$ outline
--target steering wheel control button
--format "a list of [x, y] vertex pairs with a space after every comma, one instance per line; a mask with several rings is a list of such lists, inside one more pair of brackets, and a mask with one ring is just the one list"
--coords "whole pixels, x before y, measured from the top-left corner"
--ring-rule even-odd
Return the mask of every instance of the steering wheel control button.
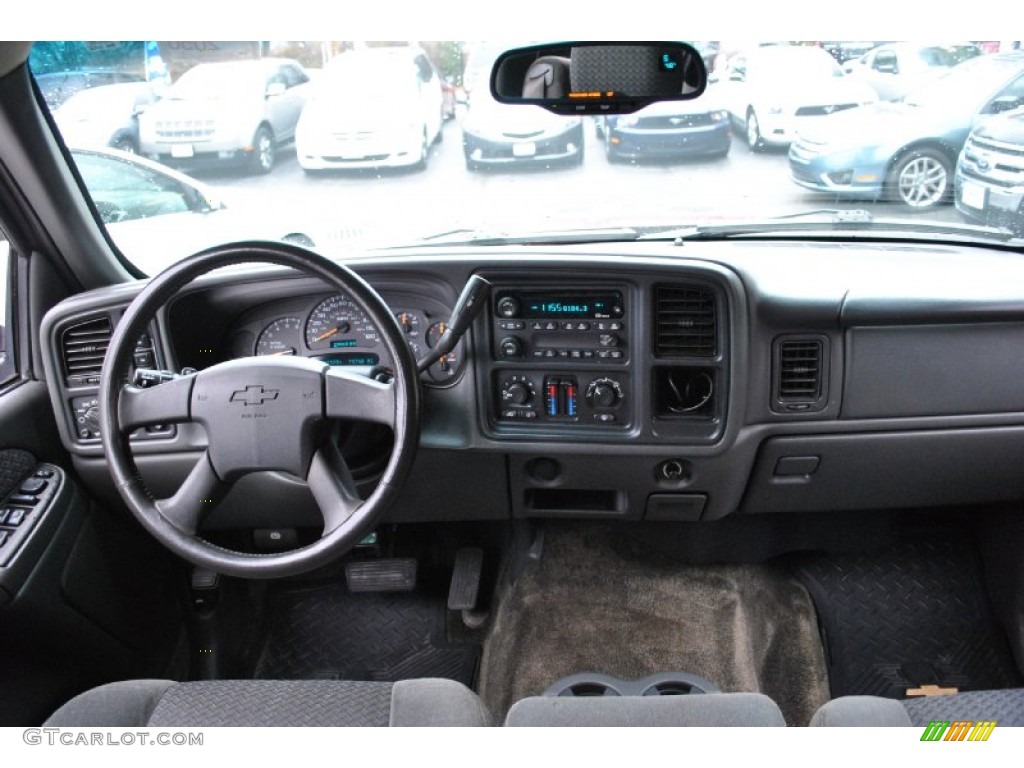
[[5, 525], [11, 527], [17, 527], [21, 525], [25, 518], [26, 510], [13, 508], [8, 510], [8, 513]]

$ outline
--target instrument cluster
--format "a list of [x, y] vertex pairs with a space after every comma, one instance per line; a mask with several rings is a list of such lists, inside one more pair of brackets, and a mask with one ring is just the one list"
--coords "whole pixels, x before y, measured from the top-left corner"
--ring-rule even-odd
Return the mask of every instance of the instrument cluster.
[[[346, 294], [333, 294], [316, 300], [313, 304], [291, 302], [262, 308], [258, 316], [248, 318], [240, 333], [243, 340], [254, 340], [250, 349], [245, 349], [247, 342], [235, 345], [235, 355], [297, 355], [315, 358], [334, 366], [390, 369], [392, 364], [378, 330], [364, 311]], [[395, 303], [390, 305], [414, 357], [418, 361], [427, 355], [446, 330], [447, 312]], [[461, 341], [451, 353], [444, 356], [421, 375], [424, 383], [439, 385], [454, 383], [463, 370], [463, 345]]]

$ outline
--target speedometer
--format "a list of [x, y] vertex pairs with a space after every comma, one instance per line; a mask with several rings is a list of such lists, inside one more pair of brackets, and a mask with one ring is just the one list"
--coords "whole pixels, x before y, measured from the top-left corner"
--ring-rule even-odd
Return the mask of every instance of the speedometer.
[[332, 350], [361, 349], [374, 348], [379, 342], [378, 331], [365, 314], [351, 299], [343, 295], [337, 295], [324, 300], [313, 309], [307, 321], [305, 336], [307, 346], [313, 350], [327, 349]]

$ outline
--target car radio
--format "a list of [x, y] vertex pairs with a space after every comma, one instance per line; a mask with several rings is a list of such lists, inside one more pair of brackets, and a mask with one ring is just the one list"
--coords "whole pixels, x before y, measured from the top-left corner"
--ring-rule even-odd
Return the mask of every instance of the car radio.
[[528, 361], [560, 360], [593, 363], [622, 363], [628, 360], [629, 347], [624, 318], [626, 311], [623, 292], [615, 290], [572, 290], [556, 291], [500, 290], [494, 296], [493, 351], [495, 360]]
[[624, 290], [598, 288], [551, 290], [524, 289], [496, 289], [492, 301], [492, 358], [497, 364], [493, 372], [493, 418], [501, 424], [532, 425], [586, 425], [626, 429], [632, 421], [630, 376], [623, 370], [629, 362], [631, 347]]

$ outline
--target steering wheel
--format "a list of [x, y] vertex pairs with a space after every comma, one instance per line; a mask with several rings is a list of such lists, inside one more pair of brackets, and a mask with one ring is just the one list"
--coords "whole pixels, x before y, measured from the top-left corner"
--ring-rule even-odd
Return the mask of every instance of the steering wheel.
[[[412, 463], [419, 436], [420, 391], [415, 362], [397, 321], [381, 297], [354, 272], [308, 250], [286, 243], [246, 242], [213, 247], [177, 263], [153, 279], [132, 302], [114, 331], [104, 361], [99, 393], [101, 439], [115, 487], [132, 513], [154, 537], [185, 560], [223, 574], [249, 578], [271, 578], [299, 574], [329, 563], [353, 547], [371, 529], [397, 497]], [[129, 377], [136, 342], [158, 310], [191, 280], [215, 269], [245, 263], [266, 263], [289, 267], [320, 278], [330, 287], [348, 295], [372, 321], [394, 366], [393, 382], [384, 383], [301, 357], [253, 357], [233, 360], [145, 389], [131, 384]], [[307, 546], [275, 554], [256, 554], [225, 549], [199, 537], [201, 521], [237, 480], [251, 472], [285, 471], [306, 481], [325, 521], [321, 538]], [[205, 428], [209, 445], [174, 496], [156, 500], [144, 485], [129, 449], [129, 433], [143, 425], [196, 422]], [[345, 460], [329, 435], [332, 420], [362, 420], [389, 425], [394, 435], [393, 449], [378, 486], [366, 499], [361, 499]]]

